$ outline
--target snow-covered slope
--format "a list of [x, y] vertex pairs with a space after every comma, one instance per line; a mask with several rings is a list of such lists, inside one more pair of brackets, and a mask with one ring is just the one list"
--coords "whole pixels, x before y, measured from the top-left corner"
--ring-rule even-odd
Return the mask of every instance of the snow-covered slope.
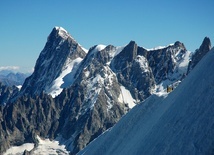
[[31, 155], [45, 155], [49, 154], [54, 155], [66, 155], [70, 153], [65, 149], [65, 145], [59, 145], [59, 142], [57, 141], [51, 141], [48, 139], [41, 139], [38, 135], [37, 137], [38, 143], [36, 147], [35, 148], [34, 143], [27, 143], [20, 146], [14, 146], [7, 150], [3, 155], [21, 155], [26, 151], [30, 152]]
[[214, 49], [212, 49], [199, 63], [194, 69], [173, 92], [169, 94], [166, 98], [153, 95], [144, 102], [136, 106], [113, 127], [95, 140], [79, 153], [84, 155], [91, 154], [95, 155], [102, 154], [115, 154], [119, 155], [140, 154], [214, 154], [214, 112], [214, 107], [214, 73], [213, 69]]

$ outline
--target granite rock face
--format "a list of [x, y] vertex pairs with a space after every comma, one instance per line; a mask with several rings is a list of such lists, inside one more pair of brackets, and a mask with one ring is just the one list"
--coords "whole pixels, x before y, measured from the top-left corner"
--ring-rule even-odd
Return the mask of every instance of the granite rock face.
[[132, 95], [137, 101], [141, 101], [145, 99], [149, 96], [151, 95], [151, 89], [153, 89], [155, 84], [155, 80], [150, 66], [148, 61], [144, 56], [140, 55], [138, 55], [138, 51], [139, 47], [137, 45], [134, 41], [131, 41], [118, 55], [113, 58], [111, 65], [112, 70], [115, 72], [120, 83], [126, 87], [130, 91]]
[[211, 42], [209, 38], [207, 37], [205, 37], [199, 49], [198, 48], [192, 56], [192, 58], [189, 64], [188, 69], [188, 74], [198, 63], [207, 53], [208, 52], [211, 50]]

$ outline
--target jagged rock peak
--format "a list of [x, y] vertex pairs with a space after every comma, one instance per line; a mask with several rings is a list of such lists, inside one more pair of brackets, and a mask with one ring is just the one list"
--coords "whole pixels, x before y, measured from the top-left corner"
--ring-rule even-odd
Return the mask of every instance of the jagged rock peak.
[[[21, 90], [21, 95], [26, 93], [32, 95], [39, 94], [44, 91], [53, 96], [56, 96], [62, 89], [62, 84], [65, 84], [65, 81], [72, 81], [63, 79], [65, 76], [72, 72], [74, 68], [73, 67], [80, 63], [85, 56], [86, 56], [86, 52], [70, 35], [66, 30], [61, 27], [54, 27], [48, 38], [47, 42], [44, 48], [40, 54], [38, 59], [37, 59], [34, 71], [32, 75], [25, 81]], [[55, 92], [57, 91], [56, 90], [61, 90], [59, 91]], [[57, 85], [57, 89], [56, 88]]]
[[211, 50], [211, 42], [209, 38], [207, 37], [205, 37], [199, 49], [198, 48], [192, 56], [192, 58], [190, 62], [188, 67], [188, 71], [187, 74], [191, 71], [204, 56]]
[[179, 42], [181, 41], [176, 41], [174, 44], [174, 46], [178, 47], [182, 47], [182, 48], [186, 49], [183, 43]]
[[204, 50], [202, 51], [207, 51], [211, 50], [211, 42], [209, 37], [205, 37], [202, 43], [202, 44], [199, 49], [200, 51]]
[[55, 26], [50, 34], [48, 38], [48, 40], [53, 40], [59, 37], [60, 37], [66, 40], [68, 38], [72, 38], [70, 34], [63, 28], [61, 27]]

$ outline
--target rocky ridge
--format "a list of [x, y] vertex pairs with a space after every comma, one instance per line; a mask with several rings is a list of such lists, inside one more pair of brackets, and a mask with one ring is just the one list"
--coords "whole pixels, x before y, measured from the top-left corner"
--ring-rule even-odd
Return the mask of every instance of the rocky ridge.
[[193, 53], [191, 60], [188, 67], [188, 72], [187, 70], [188, 74], [197, 64], [207, 53], [208, 52], [211, 50], [211, 42], [209, 38], [207, 37], [205, 37], [199, 49], [196, 50], [195, 53]]
[[[0, 152], [5, 151], [10, 145], [19, 145], [26, 142], [36, 142], [36, 134], [44, 138], [57, 139], [69, 149], [71, 154], [75, 154], [82, 149], [95, 138], [113, 125], [136, 104], [144, 100], [156, 91], [156, 86], [160, 85], [166, 81], [168, 84], [184, 79], [186, 72], [190, 54], [182, 43], [178, 42], [159, 49], [149, 50], [139, 46], [133, 41], [123, 47], [96, 45], [87, 51], [80, 46], [70, 35], [67, 31], [59, 27], [55, 27], [49, 36], [47, 42], [36, 63], [34, 72], [25, 82], [20, 92], [13, 101], [13, 103], [1, 108], [0, 114], [2, 119], [0, 125], [1, 138], [0, 145], [2, 146]], [[166, 88], [166, 84], [162, 87]]]

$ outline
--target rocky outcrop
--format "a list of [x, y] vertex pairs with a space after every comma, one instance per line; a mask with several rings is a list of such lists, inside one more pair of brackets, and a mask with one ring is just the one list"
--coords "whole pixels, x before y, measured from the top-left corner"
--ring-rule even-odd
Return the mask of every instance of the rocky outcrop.
[[115, 72], [120, 83], [126, 87], [131, 92], [133, 97], [138, 101], [142, 101], [150, 95], [151, 95], [151, 91], [154, 87], [155, 86], [155, 82], [153, 74], [148, 61], [144, 56], [138, 55], [138, 48], [137, 44], [133, 41], [132, 41], [116, 56], [115, 56], [111, 63], [111, 67], [114, 72]]
[[175, 43], [165, 47], [153, 49], [151, 50], [146, 50], [140, 47], [139, 46], [138, 53], [139, 55], [143, 55], [148, 61], [155, 79], [156, 84], [159, 84], [165, 80], [169, 79], [170, 80], [172, 81], [181, 79], [184, 73], [185, 74], [186, 74], [187, 66], [187, 64], [184, 64], [184, 68], [180, 67], [179, 65], [185, 61], [189, 59], [190, 52], [187, 51], [183, 43], [182, 43], [178, 41]]
[[39, 135], [43, 137], [49, 136], [49, 138], [53, 138], [56, 136], [55, 134], [59, 124], [58, 120], [60, 115], [61, 106], [55, 103], [53, 99], [49, 96], [45, 94], [41, 94], [41, 95], [34, 98], [29, 97], [25, 96], [21, 97], [11, 104], [7, 104], [4, 108], [1, 106], [0, 119], [0, 136], [1, 134], [0, 143], [0, 152], [5, 151], [8, 147], [12, 145], [16, 146], [28, 142], [32, 142], [36, 143], [35, 135]]
[[192, 58], [190, 62], [188, 68], [188, 72], [187, 70], [188, 74], [198, 63], [207, 53], [208, 52], [211, 50], [211, 42], [209, 38], [207, 37], [205, 37], [199, 49], [198, 48], [192, 56]]
[[10, 99], [14, 97], [14, 96], [18, 94], [19, 90], [16, 86], [10, 86], [4, 85], [4, 84], [0, 82], [0, 105], [4, 105], [9, 102]]

